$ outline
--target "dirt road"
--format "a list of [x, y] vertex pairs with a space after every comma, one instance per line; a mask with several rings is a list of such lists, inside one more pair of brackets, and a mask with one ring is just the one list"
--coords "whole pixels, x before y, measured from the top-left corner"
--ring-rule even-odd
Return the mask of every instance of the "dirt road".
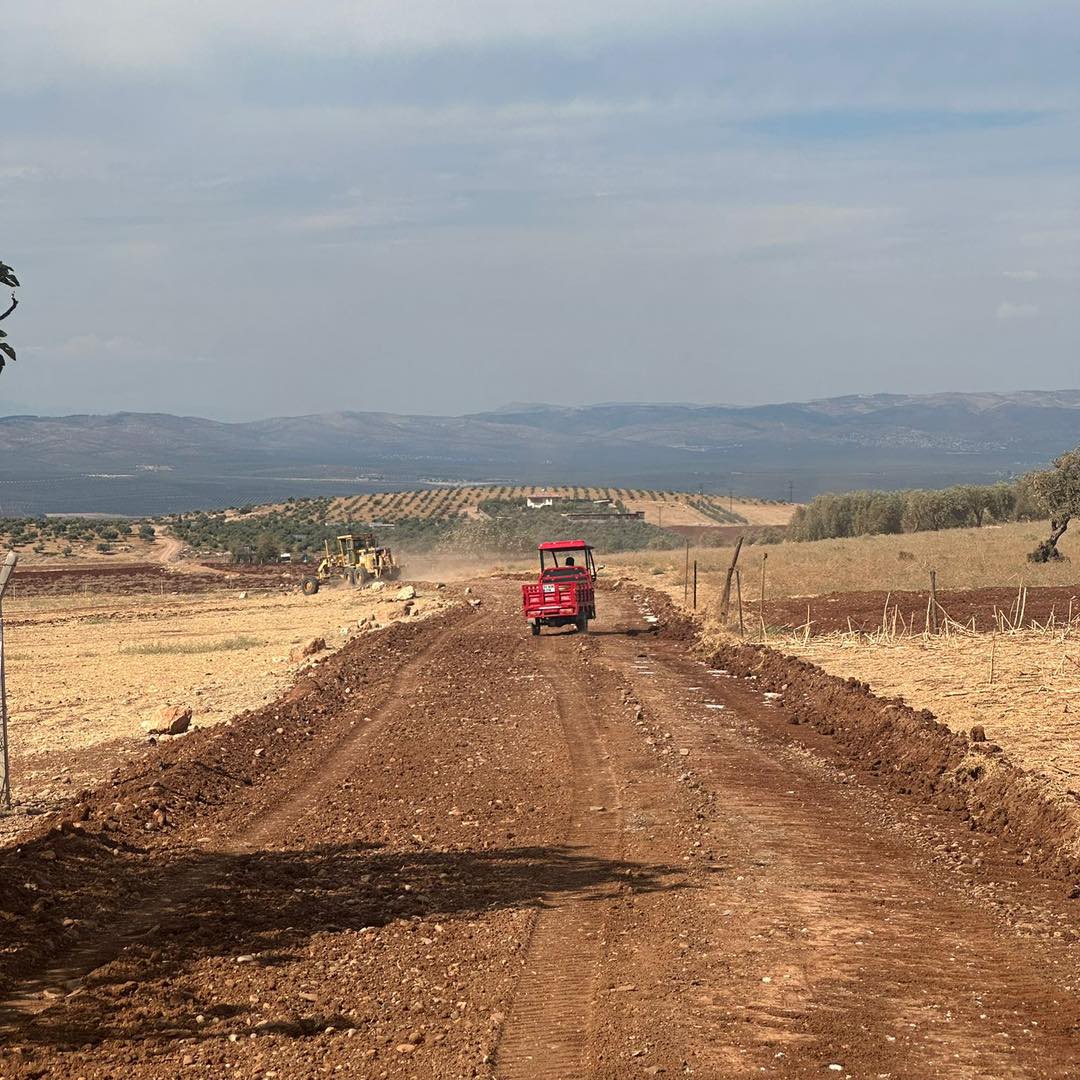
[[156, 766], [118, 775], [105, 790], [85, 793], [70, 822], [0, 852], [1, 1076], [102, 1077], [634, 1078], [653, 1077], [1075, 1077], [1080, 1056], [1080, 915], [1064, 881], [1040, 878], [1009, 848], [856, 772], [820, 733], [790, 725], [772, 697], [695, 661], [677, 636], [653, 635], [628, 594], [607, 592], [594, 633], [526, 634], [511, 582], [474, 584], [481, 606], [390, 629], [351, 643], [277, 704], [164, 748]]

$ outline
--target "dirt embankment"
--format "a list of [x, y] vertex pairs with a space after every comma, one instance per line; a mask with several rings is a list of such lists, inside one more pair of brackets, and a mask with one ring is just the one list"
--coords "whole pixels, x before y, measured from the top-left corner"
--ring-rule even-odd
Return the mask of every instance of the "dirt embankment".
[[959, 814], [972, 828], [1007, 837], [1022, 851], [1022, 861], [1041, 863], [1075, 882], [1080, 882], [1080, 793], [1053, 794], [1043, 779], [1012, 764], [997, 744], [951, 730], [927, 710], [916, 711], [899, 699], [887, 700], [874, 696], [866, 684], [830, 675], [813, 665], [763, 646], [724, 645], [712, 652], [708, 662], [735, 675], [753, 679], [785, 709], [792, 724], [806, 724], [835, 739], [836, 746], [858, 767], [882, 779], [891, 789], [923, 798], [939, 808]]
[[699, 628], [693, 617], [678, 606], [664, 593], [649, 587], [639, 588], [630, 583], [618, 586], [627, 591], [642, 613], [652, 624], [656, 632], [661, 633], [669, 640], [680, 642], [693, 642], [698, 638]]

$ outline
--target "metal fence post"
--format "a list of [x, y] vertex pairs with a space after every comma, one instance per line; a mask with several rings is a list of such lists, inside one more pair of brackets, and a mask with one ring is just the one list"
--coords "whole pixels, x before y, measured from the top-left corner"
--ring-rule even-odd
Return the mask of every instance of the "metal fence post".
[[11, 809], [12, 805], [11, 791], [8, 728], [8, 719], [4, 655], [3, 610], [2, 603], [10, 578], [18, 559], [17, 554], [11, 550], [0, 567], [0, 764], [2, 771], [0, 778], [0, 805], [5, 809]]

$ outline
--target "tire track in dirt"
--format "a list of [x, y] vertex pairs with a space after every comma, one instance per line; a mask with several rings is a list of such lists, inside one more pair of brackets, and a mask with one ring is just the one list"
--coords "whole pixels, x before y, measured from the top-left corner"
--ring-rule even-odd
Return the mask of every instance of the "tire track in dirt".
[[[204, 851], [230, 855], [272, 846], [317, 806], [319, 793], [337, 788], [356, 767], [356, 754], [365, 743], [378, 735], [404, 706], [401, 691], [451, 638], [465, 632], [478, 618], [474, 615], [463, 615], [428, 639], [397, 671], [384, 689], [384, 702], [370, 712], [370, 720], [350, 729], [321, 763], [310, 770], [308, 779], [293, 787], [277, 806], [271, 806], [230, 842], [205, 846]], [[179, 875], [167, 874], [154, 890], [143, 897], [140, 909], [126, 915], [124, 933], [90, 942], [63, 957], [32, 978], [19, 983], [0, 1004], [0, 1037], [9, 1038], [26, 1022], [48, 1011], [55, 1001], [46, 995], [52, 988], [79, 983], [100, 966], [109, 962], [127, 945], [153, 935], [161, 918], [182, 911], [197, 895], [213, 883], [214, 873], [209, 867], [187, 868]], [[288, 781], [279, 778], [279, 789]]]
[[291, 789], [287, 800], [247, 830], [226, 851], [235, 853], [254, 848], [271, 846], [283, 839], [283, 834], [308, 815], [319, 809], [319, 793], [338, 788], [356, 769], [356, 752], [362, 743], [378, 736], [406, 707], [407, 697], [400, 692], [404, 686], [416, 681], [418, 675], [447, 644], [451, 639], [467, 633], [478, 620], [477, 615], [462, 615], [449, 626], [442, 629], [399, 669], [388, 688], [386, 701], [368, 717], [364, 716], [334, 751], [334, 755], [325, 762], [326, 768], [314, 770], [308, 780]]
[[[537, 1080], [554, 1077], [569, 1080], [588, 1076], [586, 1061], [601, 959], [601, 947], [611, 899], [618, 893], [611, 883], [567, 890], [567, 883], [553, 878], [543, 899], [544, 907], [535, 924], [510, 1013], [494, 1055], [497, 1080]], [[571, 761], [574, 796], [568, 849], [577, 856], [609, 861], [618, 860], [622, 850], [623, 816], [619, 788], [593, 706], [578, 680], [568, 678], [558, 664], [570, 643], [563, 634], [537, 642], [543, 661], [543, 673], [552, 693]], [[580, 658], [574, 655], [568, 663], [576, 664]]]

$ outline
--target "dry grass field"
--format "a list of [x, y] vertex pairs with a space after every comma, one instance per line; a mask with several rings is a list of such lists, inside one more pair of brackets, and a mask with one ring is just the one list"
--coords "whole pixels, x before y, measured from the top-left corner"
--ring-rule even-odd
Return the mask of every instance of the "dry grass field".
[[168, 705], [191, 706], [194, 726], [211, 726], [276, 698], [289, 688], [304, 660], [293, 655], [299, 646], [321, 637], [332, 650], [360, 630], [359, 620], [368, 628], [441, 610], [448, 602], [445, 592], [421, 587], [410, 616], [395, 598], [397, 586], [379, 591], [328, 588], [311, 597], [293, 592], [226, 589], [190, 595], [102, 594], [16, 599], [5, 603], [7, 676], [15, 796], [24, 804], [44, 806], [103, 777], [112, 767], [143, 752], [149, 743], [140, 725]]
[[[1047, 533], [1046, 523], [1034, 522], [989, 527], [817, 541], [744, 546], [740, 559], [745, 596], [757, 597], [762, 559], [766, 555], [766, 597], [808, 597], [835, 592], [905, 590], [926, 590], [930, 568], [936, 569], [941, 589], [973, 589], [994, 586], [1068, 586], [1080, 581], [1080, 534], [1066, 533], [1059, 546], [1070, 561], [1055, 564], [1033, 565], [1025, 557]], [[646, 573], [654, 586], [667, 588], [681, 600], [685, 556], [683, 552], [639, 553], [605, 556], [606, 565]], [[698, 561], [700, 606], [705, 606], [719, 597], [732, 549], [690, 549], [690, 559]]]

